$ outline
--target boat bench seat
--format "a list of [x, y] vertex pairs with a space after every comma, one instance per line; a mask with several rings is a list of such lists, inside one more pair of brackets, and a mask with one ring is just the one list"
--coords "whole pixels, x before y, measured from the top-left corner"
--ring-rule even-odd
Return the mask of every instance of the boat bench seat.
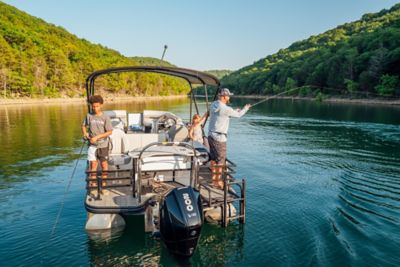
[[125, 141], [126, 139], [125, 146], [125, 152], [127, 152], [140, 148], [142, 148], [152, 143], [157, 142], [163, 142], [167, 140], [165, 134], [163, 133], [145, 133], [141, 132], [143, 133], [127, 133], [125, 136]]
[[[110, 171], [111, 169], [125, 170], [132, 169], [132, 159], [127, 153], [131, 151], [139, 151], [146, 146], [152, 143], [159, 142], [163, 142], [168, 140], [168, 136], [175, 141], [184, 141], [187, 136], [187, 128], [182, 125], [171, 127], [172, 129], [167, 133], [146, 133], [142, 131], [124, 131], [125, 125], [125, 119], [122, 115], [127, 113], [112, 111], [113, 113], [109, 112], [112, 116], [111, 120], [113, 125], [113, 132], [110, 137], [111, 143], [111, 150], [109, 160]], [[186, 156], [181, 156], [175, 155], [180, 151], [168, 151], [168, 153], [148, 158], [143, 159], [142, 171], [178, 170], [187, 170], [191, 168], [191, 163]], [[129, 115], [138, 115], [136, 114], [128, 114], [128, 121], [132, 120]], [[171, 147], [169, 148], [161, 148], [164, 149], [172, 149]], [[157, 147], [156, 150], [161, 149]]]
[[132, 159], [129, 155], [125, 154], [110, 154], [108, 162], [109, 164], [109, 169], [112, 170], [128, 170], [132, 169]]
[[121, 128], [115, 127], [111, 136], [110, 135], [111, 145], [111, 150], [109, 159], [110, 169], [113, 166], [118, 169], [124, 169], [124, 170], [132, 168], [132, 159], [127, 153], [133, 150], [142, 148], [152, 143], [157, 142], [161, 142], [166, 141], [166, 135], [162, 133], [159, 134], [157, 133], [154, 134], [150, 133], [137, 132], [133, 133], [125, 133]]
[[110, 110], [108, 111], [104, 111], [105, 114], [110, 117], [114, 129], [115, 129], [117, 122], [121, 122], [123, 125], [122, 124], [122, 129], [124, 129], [124, 127], [128, 125], [127, 116], [127, 112], [124, 110]]

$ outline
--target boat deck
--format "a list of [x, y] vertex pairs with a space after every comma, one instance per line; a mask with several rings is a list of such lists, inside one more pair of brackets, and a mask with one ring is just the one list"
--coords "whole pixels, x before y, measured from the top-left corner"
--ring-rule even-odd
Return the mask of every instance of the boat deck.
[[[154, 198], [158, 198], [166, 194], [174, 188], [188, 185], [190, 180], [190, 171], [172, 172], [160, 172], [148, 173], [142, 177], [142, 198], [140, 204], [138, 198], [133, 197], [132, 186], [125, 177], [121, 186], [116, 186], [113, 184], [121, 182], [116, 177], [119, 173], [113, 174], [107, 182], [110, 186], [105, 186], [102, 194], [98, 194], [97, 188], [88, 189], [86, 197], [86, 206], [88, 210], [97, 213], [107, 212], [118, 213], [123, 211], [130, 212], [143, 212], [146, 207], [148, 200]], [[208, 166], [203, 166], [200, 170], [199, 178], [200, 192], [205, 208], [209, 208], [217, 206], [224, 202], [224, 190], [212, 187], [211, 172]], [[233, 189], [229, 188], [227, 192], [227, 200], [228, 202], [238, 197]], [[162, 177], [166, 182], [156, 181], [154, 177]]]
[[107, 189], [103, 189], [103, 193], [97, 198], [97, 190], [93, 189], [94, 190], [89, 190], [89, 193], [86, 198], [86, 202], [91, 204], [91, 206], [96, 207], [121, 207], [138, 206], [139, 204], [137, 198], [132, 197], [132, 187], [128, 187], [111, 188]]

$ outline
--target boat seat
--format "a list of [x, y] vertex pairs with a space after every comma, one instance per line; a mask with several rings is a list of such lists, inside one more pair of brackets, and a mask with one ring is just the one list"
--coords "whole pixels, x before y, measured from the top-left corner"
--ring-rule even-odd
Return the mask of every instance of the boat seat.
[[118, 128], [114, 128], [112, 133], [110, 136], [111, 143], [112, 145], [110, 153], [111, 155], [114, 154], [122, 154], [127, 152], [126, 149], [127, 144], [128, 140], [127, 140], [125, 132], [122, 129]]
[[110, 170], [117, 169], [124, 170], [128, 170], [132, 169], [132, 159], [129, 155], [125, 154], [113, 154], [115, 155], [110, 155], [108, 162], [109, 164]]
[[143, 114], [141, 113], [128, 113], [128, 130], [134, 132], [143, 132], [145, 128], [144, 129], [143, 120]]
[[168, 134], [170, 141], [175, 142], [182, 142], [187, 141], [189, 132], [185, 125], [176, 125], [176, 124], [172, 126], [171, 127], [168, 132]]
[[162, 142], [166, 141], [166, 137], [164, 133], [133, 133], [127, 132], [126, 137], [127, 142], [125, 147], [124, 148], [126, 152], [127, 152], [140, 148], [142, 148], [152, 143], [157, 142]]
[[127, 120], [127, 112], [124, 110], [111, 110], [107, 111], [104, 111], [105, 114], [110, 117], [112, 123], [116, 123], [119, 121], [123, 123], [123, 127], [122, 129], [124, 129], [124, 127], [128, 125]]
[[126, 134], [123, 129], [120, 128], [122, 124], [122, 128], [123, 127], [122, 123], [118, 123], [120, 124], [116, 124], [111, 135], [110, 136], [111, 143], [112, 145], [110, 154], [108, 162], [109, 162], [110, 168], [110, 169], [114, 169], [114, 167], [117, 169], [128, 169], [132, 168], [131, 159], [132, 161], [131, 157], [126, 154], [127, 150], [126, 150], [128, 142], [128, 140], [126, 136]]

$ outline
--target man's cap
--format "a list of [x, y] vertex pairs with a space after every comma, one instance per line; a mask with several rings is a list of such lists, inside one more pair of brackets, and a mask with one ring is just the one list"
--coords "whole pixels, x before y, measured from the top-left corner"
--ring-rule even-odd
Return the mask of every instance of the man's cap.
[[232, 94], [228, 88], [223, 88], [221, 89], [220, 90], [218, 95], [221, 96], [229, 96], [234, 95], [233, 92]]

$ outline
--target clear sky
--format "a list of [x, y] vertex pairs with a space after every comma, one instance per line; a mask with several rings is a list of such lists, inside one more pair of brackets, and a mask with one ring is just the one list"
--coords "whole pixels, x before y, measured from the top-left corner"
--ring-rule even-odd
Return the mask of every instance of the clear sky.
[[160, 58], [165, 44], [169, 45], [165, 59], [175, 65], [199, 70], [222, 69], [236, 70], [290, 45], [294, 42], [325, 31], [344, 23], [359, 19], [365, 13], [376, 12], [394, 5], [400, 1], [388, 0], [249, 0], [205, 0], [201, 1], [187, 0], [78, 0], [6, 0], [6, 2], [30, 14], [62, 27], [80, 37], [116, 50], [127, 56], [147, 56]]

